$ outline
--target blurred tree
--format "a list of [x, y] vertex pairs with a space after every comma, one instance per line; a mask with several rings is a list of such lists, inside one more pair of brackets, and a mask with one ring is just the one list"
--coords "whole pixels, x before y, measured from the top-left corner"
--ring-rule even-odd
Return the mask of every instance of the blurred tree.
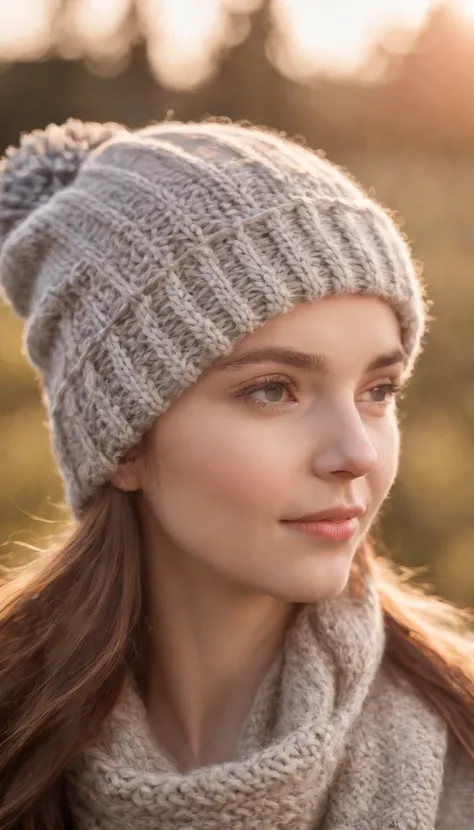
[[379, 78], [376, 114], [376, 128], [388, 134], [392, 146], [404, 145], [435, 149], [447, 152], [472, 152], [474, 144], [474, 24], [468, 25], [454, 4], [442, 2], [429, 9], [425, 22], [415, 37], [412, 32], [390, 32], [377, 44], [369, 57], [366, 68], [369, 73], [371, 65], [379, 65]]
[[219, 57], [219, 71], [202, 94], [204, 109], [213, 114], [233, 114], [233, 119], [248, 119], [254, 123], [267, 124], [277, 127], [279, 115], [284, 121], [288, 109], [291, 105], [287, 96], [287, 85], [284, 78], [274, 67], [268, 58], [268, 43], [275, 25], [271, 10], [272, 4], [271, 0], [264, 0], [261, 4], [247, 19], [247, 33], [240, 43], [230, 49], [223, 43]]

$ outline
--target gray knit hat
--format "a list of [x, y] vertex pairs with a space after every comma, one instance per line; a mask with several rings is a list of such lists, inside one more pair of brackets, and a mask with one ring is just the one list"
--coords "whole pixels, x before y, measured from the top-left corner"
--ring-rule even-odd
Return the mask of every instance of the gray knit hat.
[[300, 303], [338, 293], [368, 293], [388, 300], [398, 315], [410, 370], [420, 349], [427, 306], [407, 245], [390, 216], [345, 173], [319, 155], [269, 131], [222, 122], [178, 123], [168, 121], [134, 132], [119, 124], [95, 124], [70, 121], [22, 136], [19, 149], [9, 148], [0, 166], [0, 283], [15, 312], [26, 318], [25, 347], [30, 362], [40, 371], [51, 428], [51, 441], [66, 488], [66, 499], [78, 519], [91, 495], [111, 477], [119, 461], [187, 385], [192, 384], [217, 357], [229, 353], [237, 339]]

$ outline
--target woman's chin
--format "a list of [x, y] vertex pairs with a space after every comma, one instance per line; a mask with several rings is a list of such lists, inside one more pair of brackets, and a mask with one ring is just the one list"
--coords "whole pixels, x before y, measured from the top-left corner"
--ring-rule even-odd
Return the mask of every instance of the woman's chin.
[[312, 603], [327, 599], [334, 598], [342, 594], [348, 583], [352, 560], [352, 556], [338, 557], [338, 561], [325, 566], [313, 567], [305, 574], [288, 574], [286, 580], [279, 580], [279, 585], [273, 585], [269, 593], [276, 598], [286, 602], [297, 603]]

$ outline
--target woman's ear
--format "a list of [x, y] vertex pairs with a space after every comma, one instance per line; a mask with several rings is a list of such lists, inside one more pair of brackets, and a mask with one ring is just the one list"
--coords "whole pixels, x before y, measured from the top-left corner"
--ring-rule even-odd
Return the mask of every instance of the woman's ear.
[[136, 491], [142, 488], [143, 454], [142, 441], [128, 451], [119, 462], [118, 466], [111, 479], [112, 483], [119, 489], [123, 491]]

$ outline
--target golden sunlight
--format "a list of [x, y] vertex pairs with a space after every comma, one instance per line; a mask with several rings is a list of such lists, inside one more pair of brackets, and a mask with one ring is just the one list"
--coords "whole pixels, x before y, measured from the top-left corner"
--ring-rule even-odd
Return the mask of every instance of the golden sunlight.
[[[303, 75], [320, 68], [339, 71], [358, 70], [371, 40], [393, 25], [417, 29], [434, 0], [356, 0], [350, 4], [347, 0], [274, 0], [274, 8], [284, 36], [284, 65], [293, 76]], [[150, 58], [161, 81], [179, 86], [193, 85], [205, 76], [212, 62], [212, 50], [225, 34], [226, 9], [246, 9], [259, 3], [242, 0], [184, 0], [136, 0], [150, 33]], [[0, 0], [0, 57], [4, 60], [38, 55], [47, 46], [51, 16], [55, 4], [54, 0]], [[129, 6], [131, 0], [78, 0], [74, 5], [74, 16], [78, 29], [89, 42], [106, 41]], [[474, 0], [453, 0], [453, 7], [470, 19], [474, 19]], [[157, 36], [153, 45], [154, 30]]]
[[76, 23], [81, 32], [89, 39], [96, 40], [107, 37], [114, 32], [118, 21], [126, 12], [129, 5], [128, 0], [81, 0], [83, 1], [75, 5], [75, 15]]
[[472, 16], [474, 19], [474, 0], [456, 0], [455, 5], [459, 7], [460, 11], [468, 16]]
[[41, 54], [48, 44], [49, 34], [49, 16], [53, 7], [51, 0], [17, 0], [13, 3], [8, 0], [0, 0], [0, 56], [2, 60], [14, 60], [17, 56], [33, 58]]
[[151, 27], [157, 17], [158, 34], [165, 32], [167, 36], [156, 39], [156, 46], [151, 42], [149, 46], [149, 54], [160, 81], [171, 85], [186, 86], [193, 86], [206, 76], [210, 67], [213, 48], [219, 39], [224, 21], [223, 5], [219, 0], [161, 0], [157, 5], [156, 0], [148, 0], [145, 7]]
[[371, 41], [388, 27], [400, 25], [415, 29], [420, 25], [430, 5], [430, 0], [386, 0], [382, 3], [378, 0], [363, 0], [350, 4], [345, 0], [331, 0], [327, 2], [310, 2], [306, 0], [276, 0], [276, 8], [284, 31], [288, 33], [285, 45], [285, 63], [292, 76], [303, 75], [317, 68], [326, 68], [345, 71], [357, 70]]

